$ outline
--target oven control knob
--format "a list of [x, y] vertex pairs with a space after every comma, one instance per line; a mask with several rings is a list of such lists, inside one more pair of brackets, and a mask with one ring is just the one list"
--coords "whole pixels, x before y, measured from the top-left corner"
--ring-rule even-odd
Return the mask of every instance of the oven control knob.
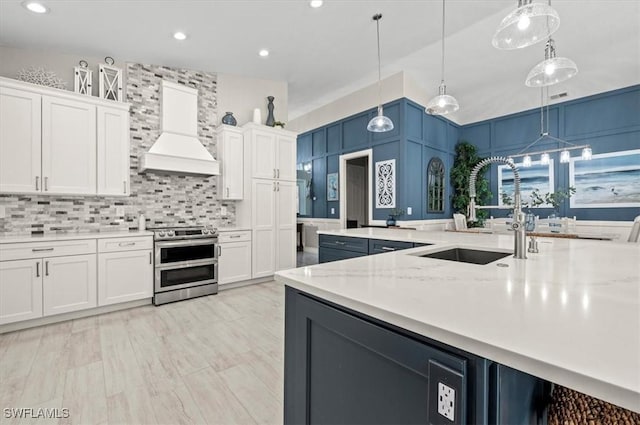
[[168, 231], [167, 234], [167, 236], [171, 237], [175, 236], [175, 232], [173, 231]]
[[206, 229], [205, 229], [201, 232], [206, 235], [206, 234], [210, 234], [211, 232], [210, 230]]
[[165, 232], [164, 231], [160, 231], [159, 234], [160, 237], [164, 237], [165, 236]]

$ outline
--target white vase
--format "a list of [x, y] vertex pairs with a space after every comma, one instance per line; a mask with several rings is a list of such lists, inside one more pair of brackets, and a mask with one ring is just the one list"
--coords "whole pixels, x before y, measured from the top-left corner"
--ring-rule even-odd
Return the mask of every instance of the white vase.
[[259, 108], [255, 108], [253, 112], [253, 123], [257, 124], [261, 124], [261, 111]]

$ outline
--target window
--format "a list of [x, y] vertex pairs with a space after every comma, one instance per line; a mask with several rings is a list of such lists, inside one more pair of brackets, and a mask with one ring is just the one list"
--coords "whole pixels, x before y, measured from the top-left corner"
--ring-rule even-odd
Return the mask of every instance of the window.
[[429, 161], [427, 169], [427, 212], [434, 213], [444, 213], [445, 178], [445, 168], [443, 162], [439, 158], [435, 157]]

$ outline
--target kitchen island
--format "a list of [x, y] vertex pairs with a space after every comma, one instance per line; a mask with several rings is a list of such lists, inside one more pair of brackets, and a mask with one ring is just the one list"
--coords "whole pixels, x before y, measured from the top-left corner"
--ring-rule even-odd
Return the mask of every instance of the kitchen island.
[[[485, 265], [470, 264], [419, 256], [453, 248], [512, 252], [513, 236], [368, 228], [319, 233], [339, 237], [409, 242], [430, 245], [377, 255], [372, 255], [279, 272], [275, 279], [288, 285], [285, 348], [285, 415], [294, 400], [292, 391], [309, 390], [314, 370], [302, 370], [321, 354], [325, 356], [332, 350], [314, 352], [313, 333], [320, 336], [329, 329], [346, 340], [352, 340], [348, 329], [330, 329], [329, 324], [354, 319], [351, 331], [368, 334], [375, 343], [376, 333], [356, 328], [366, 322], [381, 330], [382, 345], [375, 352], [398, 363], [398, 359], [385, 351], [393, 347], [394, 335], [403, 335], [410, 343], [417, 342], [437, 350], [436, 355], [426, 354], [430, 365], [453, 373], [439, 381], [461, 386], [463, 394], [470, 396], [454, 421], [425, 411], [431, 423], [458, 423], [461, 418], [478, 422], [500, 420], [491, 410], [503, 408], [491, 393], [491, 367], [498, 365], [515, 374], [531, 391], [521, 399], [531, 401], [536, 393], [545, 393], [544, 382], [558, 384], [640, 413], [640, 245], [620, 242], [561, 239], [539, 240], [539, 253], [529, 255], [526, 261], [508, 256]], [[323, 417], [309, 397], [305, 412], [290, 410], [291, 419], [300, 420], [301, 415]], [[422, 372], [426, 382], [439, 371], [427, 368]], [[326, 337], [318, 340], [330, 344], [339, 343], [339, 339]], [[325, 322], [314, 325], [314, 317], [328, 316]], [[324, 375], [331, 371], [330, 366], [320, 365]], [[430, 401], [437, 388], [432, 381]], [[303, 310], [307, 308], [319, 310], [306, 315]], [[302, 347], [308, 347], [308, 352], [301, 356]], [[539, 379], [526, 384], [527, 377]], [[348, 376], [346, 369], [341, 369], [342, 376]], [[347, 367], [339, 362], [335, 368]], [[409, 365], [407, 371], [419, 368]], [[445, 358], [435, 359], [443, 352]], [[327, 385], [332, 382], [318, 378]], [[407, 351], [418, 352], [407, 346]]]

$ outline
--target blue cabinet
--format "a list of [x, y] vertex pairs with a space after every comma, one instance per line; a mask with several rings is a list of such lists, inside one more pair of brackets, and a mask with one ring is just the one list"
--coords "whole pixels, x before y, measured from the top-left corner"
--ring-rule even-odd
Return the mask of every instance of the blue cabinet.
[[394, 241], [374, 239], [369, 239], [369, 255], [389, 252], [406, 249], [414, 247], [414, 243], [410, 242]]
[[[286, 286], [285, 299], [284, 424], [471, 424], [484, 425], [495, 424], [524, 425], [546, 423], [546, 408], [550, 391], [550, 383], [475, 355], [416, 334]], [[452, 421], [438, 413], [438, 389], [440, 382], [454, 390], [454, 408]]]
[[319, 263], [322, 263], [369, 255], [389, 252], [421, 246], [426, 246], [431, 244], [374, 239], [321, 234], [319, 237]]

